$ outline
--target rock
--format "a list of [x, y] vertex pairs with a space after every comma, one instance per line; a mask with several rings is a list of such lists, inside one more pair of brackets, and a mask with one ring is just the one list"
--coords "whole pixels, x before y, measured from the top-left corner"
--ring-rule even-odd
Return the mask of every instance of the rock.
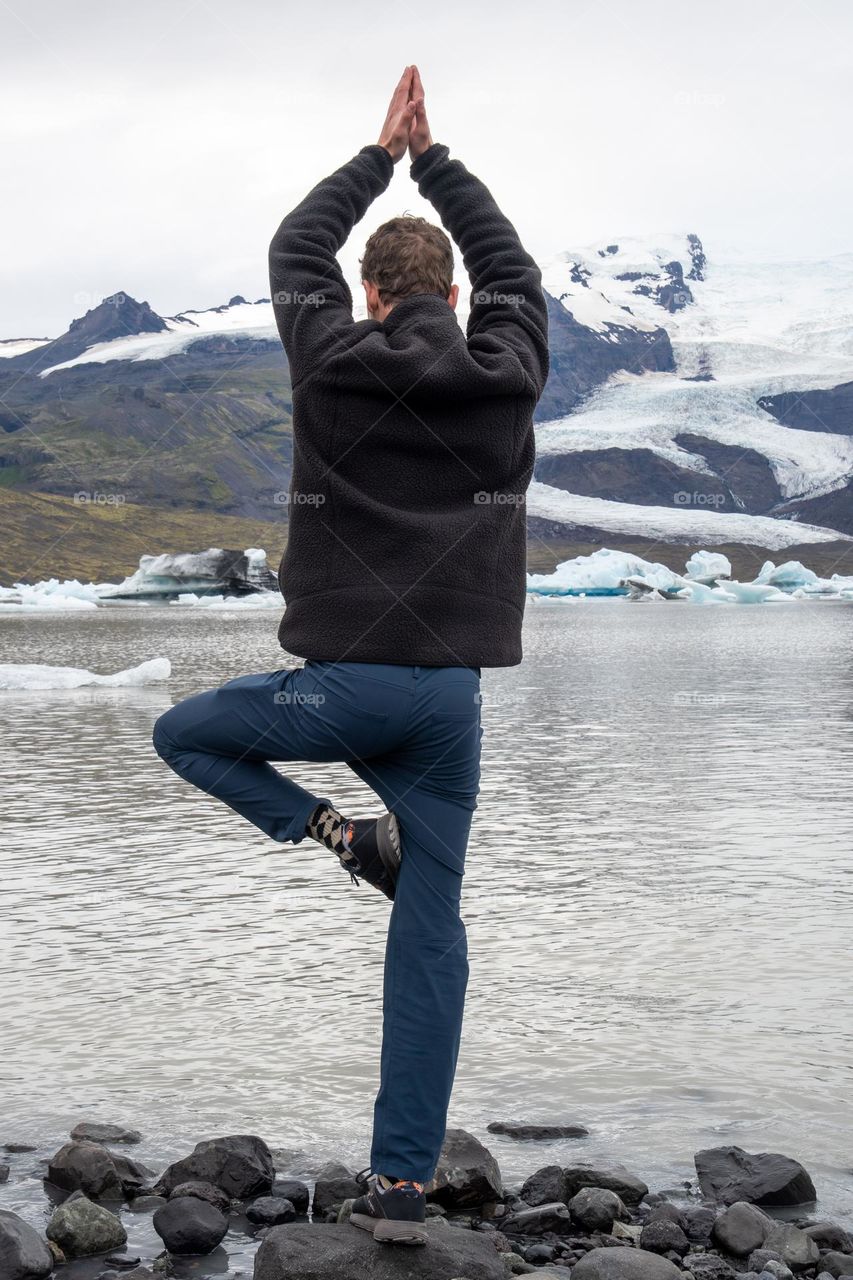
[[3, 1145], [3, 1150], [9, 1154], [17, 1153], [28, 1153], [37, 1150], [35, 1146], [23, 1143], [11, 1141]]
[[556, 1253], [555, 1248], [551, 1245], [543, 1243], [538, 1243], [527, 1248], [524, 1253], [524, 1260], [534, 1265], [553, 1261]]
[[211, 1183], [200, 1181], [189, 1181], [179, 1184], [173, 1189], [169, 1197], [170, 1201], [184, 1197], [191, 1197], [208, 1202], [225, 1214], [230, 1210], [231, 1201], [228, 1195], [218, 1187]]
[[250, 1135], [230, 1135], [200, 1142], [189, 1156], [169, 1166], [162, 1175], [154, 1189], [155, 1193], [170, 1196], [173, 1188], [184, 1182], [194, 1180], [213, 1183], [232, 1198], [243, 1199], [268, 1193], [272, 1186], [274, 1175], [272, 1156], [265, 1142], [258, 1137]]
[[686, 1226], [686, 1219], [684, 1211], [675, 1204], [665, 1200], [654, 1206], [648, 1216], [647, 1222], [653, 1222], [666, 1220], [675, 1223], [684, 1230]]
[[426, 1249], [408, 1249], [403, 1257], [399, 1249], [377, 1247], [369, 1233], [350, 1225], [294, 1223], [272, 1228], [265, 1237], [255, 1257], [254, 1280], [373, 1280], [400, 1280], [410, 1276], [425, 1280], [506, 1280], [507, 1271], [491, 1235], [452, 1227], [441, 1219], [431, 1219], [425, 1224], [429, 1239]]
[[564, 1190], [562, 1198], [568, 1203], [583, 1187], [599, 1187], [615, 1192], [625, 1204], [637, 1204], [648, 1194], [649, 1188], [643, 1181], [631, 1173], [623, 1165], [601, 1166], [584, 1165], [578, 1164], [563, 1169]]
[[682, 1264], [685, 1270], [691, 1273], [695, 1280], [736, 1280], [736, 1273], [732, 1266], [717, 1254], [710, 1253], [690, 1254], [683, 1258]]
[[628, 1240], [635, 1244], [638, 1244], [642, 1231], [642, 1225], [633, 1223], [625, 1223], [617, 1220], [613, 1222], [612, 1231], [613, 1238]]
[[286, 1198], [269, 1196], [256, 1199], [246, 1210], [246, 1216], [249, 1221], [257, 1225], [272, 1226], [292, 1221], [297, 1215], [293, 1203]]
[[168, 1202], [165, 1197], [152, 1195], [142, 1195], [134, 1198], [130, 1203], [128, 1207], [129, 1211], [133, 1213], [140, 1213], [151, 1212]]
[[8, 1179], [10, 1174], [11, 1168], [8, 1164], [0, 1162], [0, 1184], [5, 1183]]
[[502, 1180], [497, 1162], [485, 1146], [464, 1129], [447, 1129], [433, 1181], [426, 1188], [428, 1197], [452, 1213], [478, 1207], [485, 1202], [499, 1200], [502, 1195]]
[[501, 1230], [508, 1235], [537, 1235], [552, 1231], [567, 1231], [571, 1223], [570, 1211], [562, 1200], [512, 1213], [501, 1222]]
[[772, 1220], [755, 1205], [744, 1201], [734, 1203], [720, 1214], [715, 1221], [712, 1234], [715, 1241], [729, 1253], [739, 1257], [745, 1257], [762, 1246], [772, 1225]]
[[764, 1273], [776, 1278], [776, 1280], [793, 1280], [793, 1273], [791, 1269], [782, 1262], [777, 1259], [769, 1259], [764, 1266]]
[[597, 1231], [611, 1232], [615, 1221], [627, 1219], [628, 1215], [624, 1205], [616, 1193], [608, 1189], [597, 1187], [584, 1187], [567, 1203], [572, 1219], [578, 1226], [590, 1232]]
[[568, 1203], [565, 1194], [565, 1181], [562, 1168], [557, 1165], [549, 1165], [539, 1169], [526, 1180], [522, 1187], [520, 1195], [521, 1200], [528, 1205], [533, 1206], [553, 1202], [559, 1200]]
[[316, 1177], [312, 1206], [312, 1212], [315, 1218], [321, 1217], [334, 1207], [341, 1204], [344, 1200], [356, 1198], [365, 1193], [366, 1187], [356, 1182], [353, 1172], [344, 1165], [337, 1162], [330, 1162], [321, 1168]]
[[180, 1255], [207, 1255], [218, 1246], [228, 1231], [228, 1220], [222, 1212], [210, 1203], [192, 1196], [182, 1196], [170, 1201], [155, 1212], [153, 1220], [154, 1229], [163, 1241], [169, 1253]]
[[[795, 1271], [803, 1270], [814, 1265], [820, 1258], [820, 1251], [816, 1242], [797, 1226], [789, 1222], [773, 1222], [763, 1242], [763, 1247], [777, 1253], [784, 1265]], [[853, 1266], [849, 1266], [849, 1270], [853, 1271]]]
[[519, 1141], [535, 1141], [568, 1138], [580, 1138], [588, 1136], [589, 1132], [582, 1124], [541, 1124], [533, 1122], [511, 1121], [493, 1121], [487, 1125], [488, 1132], [508, 1136]]
[[124, 1272], [121, 1280], [158, 1280], [157, 1273], [144, 1266], [139, 1266], [128, 1272]]
[[572, 1270], [572, 1280], [682, 1280], [682, 1273], [671, 1261], [657, 1254], [638, 1248], [623, 1247], [595, 1248], [585, 1254]]
[[5, 1280], [44, 1280], [53, 1269], [54, 1261], [48, 1245], [35, 1229], [13, 1212], [0, 1209], [0, 1275]]
[[806, 1234], [816, 1241], [819, 1247], [843, 1253], [853, 1253], [853, 1237], [840, 1225], [827, 1221], [821, 1221], [816, 1223], [811, 1223], [804, 1228]]
[[664, 1217], [651, 1220], [643, 1227], [640, 1239], [640, 1247], [655, 1253], [666, 1254], [673, 1252], [682, 1257], [688, 1253], [690, 1247], [688, 1239], [681, 1227], [674, 1221]]
[[706, 1197], [727, 1205], [740, 1201], [766, 1206], [789, 1206], [813, 1202], [816, 1198], [816, 1191], [810, 1175], [800, 1163], [786, 1156], [776, 1153], [751, 1154], [736, 1145], [706, 1149], [695, 1153], [694, 1160], [701, 1190]]
[[274, 1181], [271, 1191], [272, 1195], [290, 1200], [297, 1214], [301, 1216], [308, 1213], [310, 1194], [308, 1186], [299, 1179], [278, 1178]]
[[134, 1144], [141, 1141], [141, 1135], [138, 1131], [112, 1125], [88, 1121], [84, 1121], [77, 1124], [69, 1135], [73, 1141], [86, 1141], [105, 1144]]
[[684, 1220], [682, 1225], [689, 1240], [695, 1243], [701, 1243], [710, 1239], [716, 1217], [716, 1213], [714, 1209], [704, 1206], [692, 1206], [685, 1209], [682, 1215]]
[[127, 1242], [127, 1234], [119, 1218], [107, 1209], [87, 1198], [81, 1191], [73, 1194], [55, 1210], [46, 1228], [47, 1237], [58, 1244], [68, 1258], [86, 1257], [106, 1252], [120, 1247]]
[[748, 1272], [753, 1273], [761, 1273], [765, 1268], [767, 1263], [771, 1261], [781, 1262], [781, 1256], [774, 1250], [761, 1247], [755, 1250], [749, 1255], [748, 1264]]
[[839, 1280], [841, 1276], [853, 1273], [849, 1256], [837, 1250], [830, 1250], [820, 1258], [820, 1269], [830, 1274], [835, 1280]]
[[122, 1186], [123, 1194], [130, 1199], [134, 1198], [137, 1193], [148, 1185], [154, 1173], [144, 1165], [127, 1156], [115, 1153], [110, 1153]]
[[124, 1194], [121, 1177], [111, 1154], [102, 1146], [96, 1143], [69, 1141], [49, 1160], [47, 1178], [55, 1186], [68, 1191], [81, 1190], [88, 1197], [111, 1200], [121, 1200]]

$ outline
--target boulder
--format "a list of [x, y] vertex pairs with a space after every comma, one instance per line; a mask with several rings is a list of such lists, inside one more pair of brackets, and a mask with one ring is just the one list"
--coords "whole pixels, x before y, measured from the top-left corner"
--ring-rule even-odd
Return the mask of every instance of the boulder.
[[550, 1204], [542, 1205], [512, 1213], [501, 1220], [501, 1231], [509, 1235], [539, 1235], [551, 1231], [564, 1233], [569, 1230], [571, 1224], [570, 1211], [563, 1201], [557, 1201]]
[[844, 1253], [831, 1249], [820, 1258], [820, 1270], [828, 1273], [837, 1280], [842, 1276], [853, 1274], [850, 1257]]
[[702, 1243], [710, 1239], [716, 1218], [716, 1211], [708, 1206], [688, 1206], [683, 1212], [683, 1228], [689, 1240], [695, 1243]]
[[229, 1211], [231, 1202], [229, 1196], [212, 1183], [200, 1181], [188, 1181], [178, 1184], [172, 1191], [168, 1199], [172, 1200], [184, 1197], [191, 1197], [208, 1202], [225, 1214]]
[[199, 1142], [190, 1155], [170, 1165], [164, 1172], [153, 1189], [155, 1193], [170, 1196], [173, 1188], [186, 1181], [200, 1181], [212, 1183], [232, 1198], [243, 1199], [268, 1193], [272, 1186], [274, 1175], [272, 1156], [265, 1142], [258, 1137], [250, 1135], [229, 1135]]
[[769, 1259], [765, 1265], [762, 1274], [773, 1277], [777, 1280], [794, 1280], [794, 1275], [791, 1269], [781, 1261], [777, 1259]]
[[0, 1275], [5, 1280], [45, 1280], [53, 1268], [53, 1257], [47, 1244], [35, 1229], [13, 1212], [0, 1209]]
[[228, 1219], [220, 1210], [206, 1201], [190, 1196], [184, 1196], [170, 1201], [155, 1212], [153, 1219], [154, 1229], [163, 1241], [169, 1253], [180, 1255], [207, 1255], [218, 1246], [228, 1231]]
[[840, 1225], [827, 1221], [821, 1221], [816, 1223], [811, 1223], [804, 1228], [806, 1234], [810, 1236], [822, 1248], [839, 1252], [853, 1254], [853, 1236]]
[[460, 1129], [447, 1129], [433, 1181], [426, 1188], [429, 1199], [441, 1205], [450, 1213], [478, 1207], [489, 1201], [501, 1200], [502, 1192], [502, 1180], [497, 1162], [485, 1146], [467, 1131]]
[[246, 1210], [246, 1218], [255, 1225], [268, 1226], [279, 1225], [291, 1221], [297, 1216], [295, 1208], [292, 1202], [286, 1198], [269, 1196], [256, 1199]]
[[154, 1173], [144, 1165], [127, 1156], [116, 1153], [110, 1153], [122, 1186], [124, 1195], [131, 1199], [143, 1188], [149, 1185]]
[[356, 1182], [354, 1173], [344, 1165], [337, 1162], [329, 1162], [321, 1168], [316, 1178], [312, 1206], [312, 1212], [315, 1219], [321, 1218], [334, 1206], [342, 1204], [344, 1200], [356, 1198], [365, 1193], [366, 1187]]
[[772, 1220], [756, 1206], [744, 1201], [736, 1202], [720, 1213], [714, 1224], [712, 1234], [714, 1239], [725, 1251], [738, 1257], [746, 1257], [762, 1246], [768, 1233], [772, 1226]]
[[[806, 1270], [820, 1260], [820, 1251], [816, 1242], [801, 1229], [791, 1222], [772, 1222], [770, 1229], [762, 1242], [764, 1248], [776, 1252], [784, 1265], [794, 1271]], [[853, 1272], [853, 1264], [849, 1269]]]
[[80, 1192], [75, 1192], [55, 1210], [46, 1228], [46, 1235], [60, 1247], [67, 1258], [86, 1257], [108, 1252], [124, 1245], [127, 1241], [127, 1233], [119, 1218], [103, 1206], [95, 1203]]
[[582, 1124], [541, 1124], [533, 1122], [511, 1121], [492, 1121], [487, 1126], [488, 1132], [507, 1136], [519, 1141], [537, 1141], [570, 1138], [580, 1138], [588, 1136], [589, 1132]]
[[426, 1248], [405, 1250], [377, 1246], [369, 1233], [351, 1225], [294, 1223], [272, 1228], [265, 1237], [255, 1257], [254, 1280], [374, 1280], [400, 1280], [404, 1277], [422, 1280], [506, 1280], [507, 1272], [491, 1234], [455, 1228], [441, 1219], [431, 1218], [425, 1223], [429, 1240]]
[[693, 1275], [695, 1280], [736, 1280], [737, 1273], [733, 1267], [719, 1255], [712, 1253], [703, 1253], [701, 1254], [689, 1254], [683, 1258], [683, 1267]]
[[272, 1195], [290, 1200], [299, 1216], [304, 1215], [308, 1213], [310, 1194], [308, 1186], [299, 1179], [278, 1178], [274, 1181], [271, 1193]]
[[625, 1204], [637, 1205], [649, 1191], [647, 1184], [631, 1173], [623, 1165], [599, 1166], [580, 1164], [563, 1168], [564, 1190], [563, 1197], [567, 1202], [584, 1187], [599, 1187], [615, 1192]]
[[572, 1270], [572, 1280], [681, 1280], [681, 1272], [672, 1262], [658, 1254], [638, 1248], [624, 1247], [593, 1248], [579, 1260]]
[[77, 1124], [69, 1135], [73, 1141], [86, 1141], [107, 1144], [134, 1144], [141, 1141], [141, 1135], [138, 1131], [92, 1121], [84, 1121]]
[[135, 1196], [128, 1206], [128, 1211], [134, 1213], [141, 1213], [152, 1212], [168, 1202], [165, 1197], [152, 1195]]
[[581, 1228], [590, 1232], [598, 1231], [611, 1232], [616, 1220], [626, 1220], [628, 1215], [624, 1205], [616, 1193], [605, 1188], [595, 1187], [584, 1187], [567, 1204], [573, 1221]]
[[749, 1256], [747, 1268], [748, 1272], [759, 1274], [765, 1269], [767, 1263], [771, 1261], [781, 1262], [781, 1258], [779, 1254], [773, 1250], [761, 1247], [752, 1252]]
[[520, 1196], [522, 1201], [531, 1206], [549, 1203], [558, 1200], [568, 1203], [565, 1194], [565, 1181], [562, 1168], [557, 1165], [549, 1165], [539, 1169], [526, 1180], [521, 1189]]
[[701, 1150], [695, 1154], [694, 1159], [702, 1195], [726, 1205], [741, 1201], [763, 1206], [790, 1206], [813, 1202], [816, 1198], [816, 1191], [810, 1175], [800, 1163], [784, 1155], [776, 1153], [749, 1153], [736, 1145]]
[[675, 1223], [685, 1231], [687, 1225], [685, 1211], [678, 1206], [668, 1201], [663, 1201], [653, 1207], [647, 1218], [648, 1223], [665, 1220]]
[[640, 1248], [664, 1255], [673, 1252], [683, 1257], [689, 1250], [690, 1246], [687, 1236], [677, 1223], [667, 1218], [659, 1218], [650, 1221], [644, 1226], [640, 1238]]
[[61, 1189], [71, 1191], [80, 1190], [88, 1197], [111, 1200], [122, 1200], [124, 1192], [121, 1177], [111, 1154], [102, 1146], [96, 1143], [71, 1141], [61, 1147], [48, 1163], [48, 1180]]

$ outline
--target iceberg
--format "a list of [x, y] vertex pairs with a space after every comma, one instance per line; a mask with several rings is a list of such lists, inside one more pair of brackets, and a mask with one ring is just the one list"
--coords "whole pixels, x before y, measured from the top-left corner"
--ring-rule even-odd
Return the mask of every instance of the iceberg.
[[135, 667], [107, 675], [103, 675], [81, 668], [52, 666], [39, 664], [0, 664], [0, 690], [68, 690], [89, 686], [114, 687], [139, 687], [153, 683], [168, 680], [171, 674], [171, 665], [168, 659], [162, 657], [149, 660]]
[[204, 595], [222, 595], [225, 591], [240, 595], [277, 590], [276, 578], [267, 566], [266, 553], [257, 547], [242, 551], [211, 548], [203, 552], [141, 556], [137, 571], [118, 584], [109, 584], [99, 588], [99, 598], [103, 600], [150, 598], [172, 598], [181, 594]]
[[552, 574], [528, 574], [528, 593], [546, 596], [608, 596], [628, 594], [626, 579], [640, 579], [652, 589], [675, 589], [683, 585], [684, 580], [665, 565], [647, 561], [638, 556], [604, 548], [586, 556], [579, 556], [559, 564]]
[[83, 584], [76, 580], [67, 580], [61, 583], [56, 577], [33, 585], [18, 582], [11, 588], [0, 588], [0, 605], [11, 604], [28, 608], [49, 609], [92, 609], [97, 607], [97, 587], [93, 584]]
[[685, 566], [688, 578], [692, 581], [712, 586], [721, 578], [727, 579], [731, 577], [731, 564], [727, 557], [720, 553], [714, 553], [701, 550], [694, 553], [687, 561]]

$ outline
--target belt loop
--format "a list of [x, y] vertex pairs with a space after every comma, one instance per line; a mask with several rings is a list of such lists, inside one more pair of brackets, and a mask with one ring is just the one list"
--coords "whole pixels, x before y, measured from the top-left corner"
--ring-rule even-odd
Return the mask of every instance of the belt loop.
[[413, 668], [414, 676], [417, 678], [420, 672], [420, 666], [416, 664]]

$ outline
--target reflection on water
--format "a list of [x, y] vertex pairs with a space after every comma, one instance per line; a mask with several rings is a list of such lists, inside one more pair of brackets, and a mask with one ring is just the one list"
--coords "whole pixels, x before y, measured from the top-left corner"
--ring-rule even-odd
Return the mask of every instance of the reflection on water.
[[[851, 662], [853, 607], [837, 602], [707, 610], [678, 605], [589, 602], [528, 608], [525, 664], [484, 674], [484, 785], [472, 835], [465, 897], [472, 979], [451, 1121], [487, 1137], [509, 1181], [568, 1154], [619, 1158], [659, 1187], [691, 1176], [693, 1150], [722, 1142], [795, 1154], [812, 1170], [827, 1212], [849, 1213], [851, 1088], [850, 936], [851, 932]], [[146, 1133], [141, 1153], [157, 1166], [214, 1132], [259, 1132], [272, 1144], [304, 1152], [304, 1169], [332, 1154], [364, 1166], [378, 1063], [382, 953], [387, 903], [365, 886], [354, 890], [328, 854], [310, 843], [281, 848], [170, 773], [150, 748], [150, 726], [169, 702], [244, 672], [284, 666], [272, 616], [148, 609], [38, 618], [0, 617], [0, 661], [48, 662], [115, 670], [161, 654], [172, 659], [174, 679], [162, 688], [2, 694], [4, 834], [0, 855], [5, 1086], [0, 1141], [30, 1140], [51, 1151], [81, 1115], [132, 1124]], [[489, 1119], [581, 1120], [592, 1130], [589, 1141], [533, 1147], [485, 1135]], [[342, 766], [298, 766], [296, 780], [337, 798], [344, 812], [371, 812], [371, 793]], [[23, 1184], [8, 1185], [0, 1202], [36, 1211]]]

